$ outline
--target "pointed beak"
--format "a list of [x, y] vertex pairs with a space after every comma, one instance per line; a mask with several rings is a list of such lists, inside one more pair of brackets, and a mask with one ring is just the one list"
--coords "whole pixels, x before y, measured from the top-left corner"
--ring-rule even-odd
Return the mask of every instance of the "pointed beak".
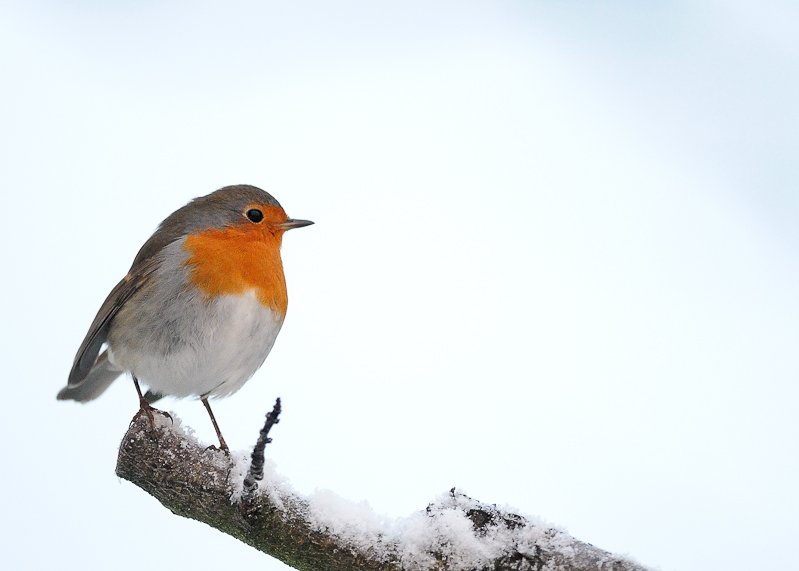
[[280, 228], [287, 231], [292, 229], [299, 228], [307, 226], [314, 224], [314, 222], [307, 220], [289, 219], [284, 222], [277, 225]]

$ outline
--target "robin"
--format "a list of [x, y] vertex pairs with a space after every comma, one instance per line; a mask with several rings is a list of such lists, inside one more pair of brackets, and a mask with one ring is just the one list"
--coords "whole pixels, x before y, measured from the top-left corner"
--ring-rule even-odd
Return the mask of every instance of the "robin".
[[[208, 402], [209, 397], [221, 398], [238, 391], [265, 361], [282, 326], [287, 308], [287, 292], [280, 251], [284, 231], [311, 225], [312, 221], [289, 219], [277, 200], [261, 189], [247, 185], [227, 186], [190, 202], [166, 218], [138, 252], [127, 275], [113, 289], [101, 307], [77, 353], [66, 386], [57, 395], [58, 400], [90, 401], [100, 396], [121, 373], [130, 372], [139, 397], [140, 414], [146, 414], [153, 426], [153, 402], [164, 396], [184, 397], [198, 396], [207, 409], [224, 451], [228, 449]], [[139, 381], [146, 383], [149, 391], [143, 396]]]

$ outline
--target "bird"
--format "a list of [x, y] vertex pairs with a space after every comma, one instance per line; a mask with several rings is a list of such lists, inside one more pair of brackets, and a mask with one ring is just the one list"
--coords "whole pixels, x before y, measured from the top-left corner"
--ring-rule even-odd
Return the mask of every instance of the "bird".
[[[195, 199], [168, 216], [139, 250], [130, 269], [102, 304], [75, 356], [66, 386], [57, 395], [57, 400], [71, 400], [84, 403], [98, 398], [122, 373], [130, 373], [139, 398], [139, 414], [146, 414], [153, 428], [153, 403], [164, 396], [199, 398], [209, 414], [223, 451], [229, 451], [207, 399], [227, 397], [241, 388], [264, 363], [284, 322], [288, 301], [285, 279], [280, 252], [283, 234], [288, 230], [313, 225], [313, 221], [289, 218], [277, 200], [267, 192], [251, 185], [232, 185]], [[140, 381], [149, 389], [143, 396]]]

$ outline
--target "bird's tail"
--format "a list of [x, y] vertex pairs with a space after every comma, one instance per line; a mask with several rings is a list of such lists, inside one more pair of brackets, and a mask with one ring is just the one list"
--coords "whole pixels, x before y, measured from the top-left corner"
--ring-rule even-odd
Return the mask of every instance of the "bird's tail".
[[107, 351], [104, 351], [97, 359], [88, 375], [80, 383], [73, 386], [66, 385], [57, 395], [57, 400], [74, 400], [80, 402], [87, 402], [96, 399], [109, 387], [112, 382], [124, 372], [111, 363], [108, 359]]

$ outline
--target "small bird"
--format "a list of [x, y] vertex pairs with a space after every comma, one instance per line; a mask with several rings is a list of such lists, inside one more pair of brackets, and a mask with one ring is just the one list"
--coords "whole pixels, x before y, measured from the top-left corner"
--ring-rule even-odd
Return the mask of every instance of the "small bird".
[[[222, 398], [238, 391], [265, 361], [282, 326], [287, 308], [287, 292], [280, 251], [284, 231], [311, 225], [313, 221], [289, 219], [277, 200], [265, 191], [250, 185], [227, 186], [190, 202], [166, 218], [138, 252], [127, 275], [113, 289], [101, 307], [77, 353], [66, 386], [56, 395], [59, 400], [91, 401], [101, 395], [119, 375], [130, 372], [140, 400], [140, 414], [146, 414], [153, 425], [153, 402], [164, 396], [199, 397], [207, 409], [224, 451], [229, 450], [208, 403], [209, 397]], [[138, 381], [146, 383], [149, 391], [143, 395]]]

